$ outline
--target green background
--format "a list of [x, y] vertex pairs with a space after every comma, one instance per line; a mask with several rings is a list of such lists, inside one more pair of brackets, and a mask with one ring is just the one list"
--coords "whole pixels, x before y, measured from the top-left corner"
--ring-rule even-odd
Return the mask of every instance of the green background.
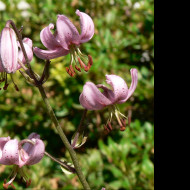
[[[107, 121], [108, 117], [108, 110], [106, 109], [99, 111], [89, 111], [84, 122], [88, 136], [87, 142], [80, 148], [76, 150], [84, 174], [92, 189], [100, 189], [105, 186], [108, 189], [121, 189], [138, 190], [143, 189], [150, 190], [154, 189], [154, 0], [99, 0], [83, 1], [75, 0], [71, 1], [67, 0], [26, 0], [30, 7], [24, 9], [20, 5], [21, 0], [1, 0], [7, 8], [0, 11], [0, 30], [2, 30], [7, 20], [12, 19], [18, 28], [23, 27], [23, 37], [30, 37], [33, 41], [33, 46], [45, 49], [40, 40], [40, 31], [50, 23], [56, 23], [57, 14], [63, 14], [70, 18], [70, 19], [80, 31], [80, 24], [79, 19], [75, 12], [77, 9], [90, 15], [94, 21], [95, 27], [95, 32], [94, 36], [88, 43], [82, 44], [80, 48], [83, 53], [91, 55], [94, 63], [88, 73], [83, 72], [72, 79], [65, 71], [65, 67], [69, 65], [70, 57], [69, 55], [52, 60], [50, 71], [50, 78], [44, 85], [51, 104], [61, 125], [69, 140], [76, 130], [82, 116], [83, 110], [79, 103], [79, 96], [86, 81], [90, 81], [96, 84], [102, 84], [106, 85], [105, 78], [105, 74], [115, 74], [120, 76], [125, 80], [129, 88], [131, 81], [130, 68], [138, 68], [138, 85], [132, 97], [125, 103], [119, 106], [121, 112], [127, 116], [132, 112], [131, 125], [123, 132], [119, 131], [119, 127], [115, 117], [113, 117], [112, 124], [114, 129], [107, 135], [104, 130], [104, 125]], [[27, 84], [19, 72], [16, 72], [13, 77], [20, 91], [16, 92], [11, 82], [7, 91], [0, 90], [0, 137], [9, 136], [12, 138], [23, 139], [27, 137], [31, 132], [36, 132], [40, 134], [46, 145], [46, 151], [58, 158], [71, 161], [70, 156], [61, 141], [57, 133], [46, 112], [45, 106], [37, 89]], [[44, 157], [41, 162], [33, 166], [25, 167], [25, 171], [32, 180], [31, 189], [81, 189], [82, 187], [76, 175], [63, 173], [58, 164], [51, 161], [48, 157]], [[12, 166], [6, 166], [0, 165], [0, 188], [2, 188], [3, 181], [10, 174]], [[34, 57], [31, 63], [33, 70], [39, 74], [43, 72], [44, 61]], [[19, 175], [13, 183], [19, 189], [25, 189], [25, 183], [19, 183]]]

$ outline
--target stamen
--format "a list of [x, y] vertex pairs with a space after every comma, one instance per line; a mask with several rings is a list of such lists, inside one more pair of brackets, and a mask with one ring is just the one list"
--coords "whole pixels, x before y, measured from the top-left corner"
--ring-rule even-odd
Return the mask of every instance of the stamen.
[[29, 187], [31, 183], [31, 179], [30, 178], [27, 182], [26, 180], [26, 187]]
[[[93, 63], [93, 61], [91, 55], [88, 55], [88, 66], [91, 67]], [[89, 69], [90, 69], [90, 68], [89, 67]]]
[[31, 183], [31, 179], [28, 180], [28, 178], [25, 173], [22, 167], [21, 169], [20, 167], [19, 172], [19, 173], [24, 181], [26, 182], [26, 187], [29, 187]]
[[68, 74], [72, 77], [76, 74], [72, 74], [74, 73], [69, 69], [71, 68], [66, 67], [66, 70]]
[[79, 70], [77, 71], [81, 72], [81, 70], [76, 64], [75, 66], [76, 70]]
[[69, 67], [72, 73], [75, 75], [75, 72], [71, 64]]
[[4, 189], [8, 189], [9, 185], [11, 185], [13, 189], [16, 189], [14, 185], [12, 184], [14, 180], [17, 175], [19, 167], [17, 166], [13, 168], [13, 170], [8, 178], [13, 175], [13, 176], [9, 182], [7, 183], [6, 184], [6, 179], [4, 180], [3, 187]]
[[[70, 76], [74, 76], [76, 74], [74, 70], [74, 67], [72, 67], [72, 63], [75, 62], [75, 69], [80, 72], [82, 71], [80, 70], [83, 69], [86, 73], [89, 70], [93, 63], [92, 58], [89, 54], [88, 56], [83, 54], [82, 54], [80, 50], [77, 46], [73, 45], [71, 45], [70, 50], [71, 59], [70, 64], [71, 66], [68, 68], [66, 68], [67, 72]], [[79, 64], [81, 68], [81, 69], [79, 68], [78, 65]]]
[[7, 82], [7, 73], [5, 73], [5, 84], [3, 88], [4, 90], [8, 90], [7, 89], [9, 85]]
[[19, 92], [19, 89], [15, 82], [14, 81], [12, 74], [10, 74], [11, 78], [12, 81], [17, 92], [18, 90]]

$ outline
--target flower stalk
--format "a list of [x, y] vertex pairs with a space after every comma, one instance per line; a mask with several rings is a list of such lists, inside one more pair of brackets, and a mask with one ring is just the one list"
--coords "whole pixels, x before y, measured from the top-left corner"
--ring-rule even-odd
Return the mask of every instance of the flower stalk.
[[77, 158], [76, 154], [74, 150], [70, 144], [60, 125], [51, 106], [49, 102], [44, 89], [43, 86], [38, 86], [38, 88], [45, 104], [49, 115], [57, 130], [62, 140], [62, 141], [66, 148], [68, 150], [72, 160], [75, 167], [75, 169], [81, 183], [82, 183], [83, 187], [85, 190], [90, 189], [90, 188], [83, 174]]

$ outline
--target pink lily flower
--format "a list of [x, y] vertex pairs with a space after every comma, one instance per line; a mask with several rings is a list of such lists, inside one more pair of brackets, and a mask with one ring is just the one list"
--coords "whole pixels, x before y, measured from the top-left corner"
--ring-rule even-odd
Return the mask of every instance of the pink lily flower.
[[[21, 62], [24, 64], [26, 64], [26, 62], [21, 49], [20, 46], [20, 45], [16, 38], [16, 35], [13, 29], [9, 27], [9, 21], [6, 25], [5, 29], [4, 27], [3, 29], [0, 36], [0, 83], [5, 81], [5, 83], [3, 89], [6, 90], [9, 84], [8, 85], [7, 78], [7, 74], [9, 74], [11, 75], [11, 79], [14, 85], [16, 90], [18, 91], [18, 87], [17, 86], [14, 82], [12, 75], [14, 73], [19, 69], [21, 68], [19, 62]], [[31, 62], [33, 57], [32, 44], [32, 40], [31, 40], [28, 38], [24, 38], [23, 40], [23, 44], [25, 48], [29, 61]], [[19, 49], [20, 47], [20, 51]], [[0, 89], [1, 91], [1, 87]]]
[[[119, 111], [116, 105], [117, 104], [121, 104], [127, 101], [131, 96], [134, 92], [136, 88], [138, 80], [138, 73], [137, 69], [131, 69], [131, 74], [132, 80], [130, 88], [128, 90], [128, 87], [124, 80], [120, 77], [116, 75], [106, 75], [106, 82], [110, 85], [112, 89], [110, 89], [104, 85], [100, 84], [96, 85], [92, 82], [88, 82], [84, 85], [83, 90], [79, 98], [80, 103], [85, 109], [90, 110], [100, 110], [106, 107], [110, 107], [110, 116], [107, 123], [105, 127], [108, 125], [111, 131], [112, 129], [111, 124], [111, 120], [114, 113], [117, 119], [120, 126], [121, 131], [125, 130], [125, 123], [127, 118], [121, 113]], [[102, 93], [98, 88], [104, 89]]]
[[3, 186], [6, 190], [10, 184], [14, 189], [14, 185], [12, 183], [14, 180], [18, 172], [20, 174], [22, 178], [26, 181], [28, 187], [30, 185], [31, 181], [32, 180], [28, 180], [26, 175], [25, 175], [22, 167], [25, 165], [33, 165], [39, 162], [43, 158], [45, 150], [45, 146], [42, 140], [40, 140], [40, 135], [39, 135], [35, 133], [31, 133], [28, 137], [28, 138], [21, 141], [20, 142], [16, 139], [12, 139], [9, 137], [1, 137], [0, 140], [0, 164], [7, 165], [14, 165], [12, 175], [12, 177], [8, 183], [6, 183], [6, 179], [3, 185]]
[[54, 29], [54, 25], [52, 23], [47, 27], [46, 27], [42, 30], [40, 34], [40, 38], [43, 44], [48, 50], [43, 50], [36, 47], [34, 48], [34, 52], [36, 56], [42, 59], [53, 59], [59, 57], [64, 56], [70, 53], [71, 57], [71, 60], [69, 68], [67, 66], [66, 69], [67, 73], [71, 76], [75, 76], [75, 71], [72, 65], [74, 61], [75, 63], [75, 69], [81, 72], [81, 70], [77, 65], [79, 62], [80, 67], [86, 71], [87, 72], [90, 68], [92, 64], [92, 59], [90, 55], [86, 56], [87, 55], [82, 54], [79, 48], [80, 44], [84, 43], [88, 41], [93, 37], [94, 33], [94, 24], [90, 16], [85, 13], [78, 10], [77, 9], [76, 14], [80, 17], [81, 35], [76, 28], [72, 23], [66, 16], [62, 15], [58, 15], [57, 18], [56, 26], [56, 30], [53, 35], [50, 29]]

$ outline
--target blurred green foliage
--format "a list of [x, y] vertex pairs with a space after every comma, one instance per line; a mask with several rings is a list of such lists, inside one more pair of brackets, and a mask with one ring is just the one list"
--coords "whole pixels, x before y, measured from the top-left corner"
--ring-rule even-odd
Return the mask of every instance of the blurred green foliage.
[[[33, 45], [45, 49], [40, 41], [40, 31], [50, 23], [56, 23], [56, 14], [63, 14], [69, 17], [79, 29], [79, 19], [75, 13], [76, 9], [83, 11], [91, 16], [95, 24], [95, 34], [91, 41], [80, 46], [83, 53], [92, 55], [94, 64], [88, 73], [84, 72], [71, 79], [64, 69], [68, 64], [70, 59], [69, 55], [67, 56], [52, 60], [51, 64], [50, 77], [44, 86], [46, 90], [51, 104], [67, 136], [70, 140], [80, 121], [83, 109], [79, 103], [79, 96], [86, 81], [91, 81], [96, 84], [105, 83], [105, 74], [115, 74], [124, 78], [129, 86], [131, 81], [130, 69], [135, 67], [139, 70], [138, 79], [138, 85], [132, 97], [125, 103], [119, 106], [121, 112], [127, 115], [132, 113], [131, 124], [124, 132], [120, 132], [115, 117], [113, 121], [114, 130], [106, 136], [103, 126], [106, 122], [108, 117], [108, 110], [106, 109], [99, 111], [89, 111], [84, 123], [88, 134], [88, 138], [86, 143], [81, 148], [76, 150], [84, 173], [90, 185], [94, 189], [100, 189], [105, 186], [108, 189], [125, 189], [136, 190], [145, 189], [149, 190], [154, 189], [154, 0], [95, 0], [90, 1], [68, 0], [61, 1], [51, 0], [25, 0], [29, 6], [23, 6], [23, 0], [0, 0], [0, 30], [4, 27], [7, 20], [12, 19], [16, 24], [19, 29], [23, 25], [23, 37], [30, 37], [33, 41]], [[15, 72], [14, 79], [20, 89], [19, 93], [14, 90], [13, 84], [10, 85], [7, 91], [0, 91], [0, 136], [8, 136], [20, 139], [26, 138], [33, 131], [39, 133], [46, 144], [46, 150], [56, 157], [71, 161], [68, 153], [65, 149], [50, 120], [38, 91], [36, 88], [29, 86], [19, 72]], [[41, 162], [36, 165], [25, 168], [32, 180], [31, 189], [79, 189], [81, 186], [76, 175], [65, 175], [61, 170], [60, 166], [52, 162], [49, 158], [44, 157]], [[42, 73], [44, 61], [34, 56], [31, 66], [38, 74]], [[5, 167], [0, 164], [0, 187], [2, 187], [3, 179], [7, 178], [11, 170], [9, 166]], [[19, 177], [17, 177], [14, 183], [17, 189], [25, 189], [25, 184], [19, 182]], [[2, 9], [2, 2], [6, 5]]]

